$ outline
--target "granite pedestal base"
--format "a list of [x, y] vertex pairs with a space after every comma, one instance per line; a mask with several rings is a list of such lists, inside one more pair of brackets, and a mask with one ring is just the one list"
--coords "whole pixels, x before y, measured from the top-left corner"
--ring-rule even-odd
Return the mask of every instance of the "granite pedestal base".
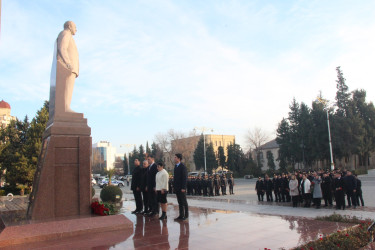
[[33, 187], [33, 191], [30, 196], [30, 202], [28, 210], [28, 219], [35, 220], [45, 220], [63, 217], [89, 215], [91, 214], [90, 206], [91, 202], [91, 167], [90, 163], [92, 140], [90, 135], [92, 130], [87, 126], [87, 120], [83, 118], [83, 114], [75, 113], [68, 113], [63, 116], [56, 116], [48, 122], [46, 130], [43, 137], [42, 151], [38, 160], [38, 165], [34, 179]]
[[77, 245], [75, 238], [80, 237], [79, 239], [85, 238], [84, 248], [90, 248], [90, 244], [96, 246], [100, 243], [108, 247], [125, 240], [133, 233], [133, 223], [123, 215], [115, 215], [111, 216], [97, 216], [82, 218], [75, 218], [42, 222], [33, 221], [29, 221], [29, 224], [6, 226], [0, 234], [0, 248], [13, 249], [30, 249], [42, 247], [47, 244], [49, 249], [54, 245], [58, 247], [65, 246], [61, 249], [70, 249], [69, 244], [73, 244]]

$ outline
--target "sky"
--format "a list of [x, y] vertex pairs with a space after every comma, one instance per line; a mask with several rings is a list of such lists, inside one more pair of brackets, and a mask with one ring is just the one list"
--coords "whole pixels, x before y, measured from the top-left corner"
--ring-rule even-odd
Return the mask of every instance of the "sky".
[[84, 113], [92, 130], [93, 143], [100, 141], [110, 141], [120, 154], [126, 151], [122, 144], [151, 144], [156, 134], [166, 133], [170, 128], [186, 134], [196, 127], [213, 128], [213, 134], [236, 135], [236, 140], [243, 148], [247, 148], [246, 133], [258, 126], [273, 139], [278, 125], [282, 118], [288, 116], [289, 106], [293, 98], [310, 106], [321, 90], [324, 98], [334, 101], [336, 89], [336, 67], [340, 65], [350, 91], [364, 88], [367, 92], [367, 101], [375, 101], [375, 85], [371, 77], [374, 71], [375, 45], [375, 0], [349, 1], [344, 0], [316, 1], [312, 0], [288, 1], [275, 1], [163, 0], [152, 1], [46, 0], [2, 0], [0, 46], [0, 97], [11, 105], [13, 115], [22, 120], [26, 115], [31, 119], [49, 97], [49, 89], [54, 43], [66, 20], [73, 20], [78, 30], [74, 38], [78, 48], [80, 60], [80, 74], [75, 83], [71, 108], [77, 112]]

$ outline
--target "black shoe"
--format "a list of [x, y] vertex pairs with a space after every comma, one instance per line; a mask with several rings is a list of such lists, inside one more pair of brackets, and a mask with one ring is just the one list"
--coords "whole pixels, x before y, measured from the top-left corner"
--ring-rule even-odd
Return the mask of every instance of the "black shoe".
[[131, 214], [135, 214], [140, 212], [137, 210], [135, 210], [131, 212]]
[[182, 217], [181, 221], [182, 219], [182, 221], [186, 221], [190, 218], [186, 217]]
[[176, 220], [174, 221], [179, 220], [181, 220], [185, 217], [179, 216], [173, 220]]
[[157, 213], [153, 212], [150, 213], [146, 216], [150, 217], [154, 217], [155, 215], [159, 215]]
[[166, 220], [167, 218], [167, 216], [166, 215], [162, 215], [163, 216], [159, 217], [159, 220]]

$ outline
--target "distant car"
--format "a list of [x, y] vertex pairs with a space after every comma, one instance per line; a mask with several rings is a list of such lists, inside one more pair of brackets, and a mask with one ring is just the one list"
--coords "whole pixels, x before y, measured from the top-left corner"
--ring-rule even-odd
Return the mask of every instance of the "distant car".
[[[111, 184], [114, 185], [119, 186], [117, 187], [122, 187], [124, 186], [124, 182], [120, 180], [112, 179], [111, 180]], [[109, 181], [108, 178], [104, 178], [106, 179], [103, 179], [97, 184], [101, 187], [99, 188], [104, 188], [102, 187], [107, 186]]]
[[254, 178], [253, 175], [246, 175], [245, 174], [244, 179], [250, 179]]

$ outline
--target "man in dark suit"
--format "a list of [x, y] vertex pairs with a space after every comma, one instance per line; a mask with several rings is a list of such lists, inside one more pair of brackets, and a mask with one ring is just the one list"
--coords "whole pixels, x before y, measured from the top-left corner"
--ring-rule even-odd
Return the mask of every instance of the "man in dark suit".
[[135, 214], [141, 212], [143, 208], [142, 198], [141, 191], [142, 171], [142, 168], [141, 170], [139, 159], [135, 159], [134, 161], [134, 165], [135, 167], [132, 173], [132, 176], [131, 189], [133, 192], [134, 197], [136, 205], [136, 208], [133, 212], [132, 210], [132, 214]]
[[187, 199], [186, 198], [187, 176], [187, 169], [183, 163], [181, 163], [182, 157], [182, 155], [178, 153], [179, 154], [175, 154], [174, 160], [176, 165], [175, 164], [174, 173], [174, 185], [177, 198], [179, 206], [179, 216], [174, 220], [187, 220], [189, 216]]
[[345, 210], [345, 183], [341, 175], [341, 173], [336, 172], [335, 174], [335, 178], [333, 182], [334, 192], [336, 203], [336, 209], [341, 209]]
[[147, 183], [147, 174], [149, 165], [147, 160], [144, 160], [142, 164], [143, 168], [141, 170], [141, 186], [140, 184], [143, 200], [143, 204], [144, 210], [139, 214], [147, 214], [151, 211], [148, 200]]
[[147, 215], [151, 217], [159, 214], [159, 210], [156, 193], [156, 175], [158, 171], [157, 166], [154, 160], [154, 156], [150, 155], [149, 155], [147, 159], [149, 164], [149, 167], [147, 173], [147, 185], [148, 199], [149, 205], [151, 210]]

